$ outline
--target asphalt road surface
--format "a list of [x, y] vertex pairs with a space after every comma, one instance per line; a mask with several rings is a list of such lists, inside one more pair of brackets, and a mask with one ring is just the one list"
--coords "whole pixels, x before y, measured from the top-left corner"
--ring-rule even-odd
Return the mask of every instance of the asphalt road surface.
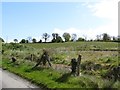
[[28, 81], [16, 75], [5, 70], [1, 70], [0, 68], [0, 89], [3, 88], [25, 88], [23, 89], [28, 88], [30, 89], [28, 90], [33, 90], [35, 88], [39, 88], [39, 90], [41, 89], [37, 86], [32, 84]]

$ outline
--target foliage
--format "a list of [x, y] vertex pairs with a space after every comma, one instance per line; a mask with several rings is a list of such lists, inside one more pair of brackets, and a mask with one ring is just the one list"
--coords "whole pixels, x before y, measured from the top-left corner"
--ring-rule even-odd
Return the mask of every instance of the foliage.
[[45, 39], [45, 43], [47, 40], [50, 36], [48, 33], [43, 33], [42, 38]]
[[23, 39], [19, 42], [22, 43], [26, 43], [26, 41], [27, 40]]
[[19, 42], [22, 43], [29, 43], [29, 41], [24, 39], [23, 39]]
[[27, 48], [27, 47], [21, 44], [16, 43], [12, 43], [8, 44], [4, 43], [6, 44], [2, 44], [2, 50], [21, 50]]
[[42, 43], [42, 42], [41, 38], [39, 42], [38, 40], [38, 43]]
[[81, 37], [79, 37], [77, 41], [85, 41], [85, 39]]
[[33, 43], [36, 43], [37, 41], [34, 37], [32, 40]]
[[58, 33], [54, 33], [52, 34], [53, 38], [51, 42], [53, 43], [57, 42], [55, 43], [63, 42], [62, 38], [60, 37]]
[[69, 33], [64, 33], [63, 36], [65, 40], [65, 42], [68, 42], [69, 41], [71, 36], [70, 35]]
[[17, 43], [19, 41], [16, 39], [14, 39], [14, 42]]
[[103, 41], [110, 41], [111, 40], [110, 36], [106, 33], [103, 33]]

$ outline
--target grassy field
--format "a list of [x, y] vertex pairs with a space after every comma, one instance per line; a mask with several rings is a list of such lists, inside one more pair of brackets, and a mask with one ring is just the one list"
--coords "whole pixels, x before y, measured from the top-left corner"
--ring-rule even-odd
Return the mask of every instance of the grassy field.
[[[41, 86], [41, 85], [45, 86], [42, 88], [120, 88], [120, 83], [119, 79], [116, 81], [114, 81], [114, 78], [112, 74], [110, 76], [110, 73], [114, 71], [111, 70], [115, 67], [118, 67], [120, 64], [118, 61], [119, 54], [118, 53], [118, 43], [114, 42], [71, 42], [67, 43], [45, 43], [25, 44], [3, 44], [3, 47], [2, 47], [4, 51], [2, 59], [2, 68], [6, 69], [23, 77]], [[35, 64], [38, 58], [40, 58], [43, 49], [45, 49], [49, 52], [51, 59], [51, 63], [54, 68], [50, 68], [46, 65], [45, 67], [41, 66], [34, 70], [30, 70]], [[80, 54], [82, 55], [81, 67], [80, 72], [81, 72], [81, 76], [77, 77], [70, 75], [70, 63], [72, 58], [77, 58], [79, 53]], [[17, 61], [16, 63], [10, 63], [11, 57], [12, 56], [16, 57]], [[33, 56], [32, 62], [29, 57], [32, 53], [34, 57]]]
[[[118, 43], [114, 42], [70, 42], [66, 43], [44, 43], [38, 44], [40, 43], [36, 44], [27, 44], [27, 46], [30, 46], [38, 49], [49, 48], [55, 49], [58, 48], [63, 50], [66, 49], [64, 50], [69, 50], [73, 51], [76, 50], [74, 51], [85, 50], [99, 49], [102, 50], [117, 50], [118, 48]], [[25, 43], [24, 45], [26, 45]]]

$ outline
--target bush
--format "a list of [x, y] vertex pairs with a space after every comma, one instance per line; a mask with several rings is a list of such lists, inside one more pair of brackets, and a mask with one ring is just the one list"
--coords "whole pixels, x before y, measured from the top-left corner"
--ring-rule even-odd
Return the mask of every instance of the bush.
[[7, 44], [2, 44], [2, 49], [5, 50], [22, 50], [28, 48], [26, 46], [16, 43], [11, 43]]

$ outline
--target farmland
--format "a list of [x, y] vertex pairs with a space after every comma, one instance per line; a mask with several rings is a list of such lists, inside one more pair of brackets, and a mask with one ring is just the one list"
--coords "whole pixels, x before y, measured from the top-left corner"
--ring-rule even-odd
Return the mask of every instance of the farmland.
[[[120, 64], [118, 60], [119, 56], [118, 49], [118, 43], [114, 42], [69, 42], [65, 43], [37, 43], [31, 44], [33, 43], [25, 44], [16, 44], [18, 43], [4, 44], [1, 46], [4, 51], [2, 58], [2, 65], [1, 67], [10, 71], [20, 76], [29, 80], [34, 83], [41, 86], [41, 85], [45, 87], [42, 88], [120, 88], [120, 81], [118, 77], [117, 80], [114, 80], [114, 75], [112, 70], [114, 67], [118, 67]], [[43, 67], [41, 66], [34, 70], [30, 70], [35, 64], [42, 54], [42, 49], [46, 49], [48, 51], [51, 58], [51, 62], [53, 67], [51, 68], [47, 66]], [[70, 75], [70, 63], [72, 58], [77, 58], [80, 53], [82, 57], [80, 69], [81, 75], [77, 77]], [[13, 64], [14, 63], [10, 63], [11, 57], [12, 56], [16, 57], [17, 61]], [[33, 57], [31, 61], [30, 58], [29, 58], [32, 53], [34, 57]], [[119, 76], [119, 71], [118, 74]]]

